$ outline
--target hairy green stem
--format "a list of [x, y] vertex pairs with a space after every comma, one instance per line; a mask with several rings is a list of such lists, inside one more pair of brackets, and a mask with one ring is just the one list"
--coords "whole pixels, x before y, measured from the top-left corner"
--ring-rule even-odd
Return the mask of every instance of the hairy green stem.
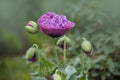
[[56, 43], [54, 37], [53, 39], [54, 45], [53, 50], [54, 48], [54, 52], [55, 58], [57, 62], [58, 65], [59, 63], [59, 59], [56, 49]]
[[64, 65], [66, 62], [66, 52], [67, 54], [66, 49], [66, 44], [65, 35], [64, 38], [64, 51], [63, 49], [64, 57]]
[[84, 71], [85, 64], [84, 55], [81, 49], [80, 54], [80, 64], [83, 71]]
[[40, 65], [41, 67], [40, 62], [41, 62], [40, 59], [39, 50], [38, 52], [39, 48], [38, 48], [36, 52], [37, 54], [36, 53], [38, 64], [38, 73], [40, 73]]
[[43, 42], [44, 44], [41, 33], [38, 33], [38, 36], [41, 36], [39, 37], [40, 41], [41, 48], [43, 48]]

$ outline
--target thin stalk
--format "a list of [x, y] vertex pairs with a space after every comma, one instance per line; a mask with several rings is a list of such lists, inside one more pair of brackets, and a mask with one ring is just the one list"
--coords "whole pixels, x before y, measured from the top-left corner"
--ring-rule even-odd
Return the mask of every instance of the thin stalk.
[[40, 41], [41, 48], [43, 48], [43, 43], [44, 43], [42, 38], [41, 33], [38, 33], [38, 34]]
[[58, 64], [59, 64], [59, 59], [56, 49], [56, 43], [54, 38], [53, 37], [54, 46], [53, 46], [55, 58]]
[[41, 61], [40, 60], [39, 49], [37, 49], [36, 53], [37, 51], [36, 57], [37, 55], [38, 67], [38, 71], [40, 75], [40, 65], [41, 67], [40, 63]]
[[80, 51], [80, 62], [83, 72], [85, 68], [83, 67], [85, 67], [85, 63], [84, 56], [82, 51]]
[[64, 51], [63, 49], [64, 57], [64, 65], [66, 62], [66, 44], [65, 35], [64, 37]]

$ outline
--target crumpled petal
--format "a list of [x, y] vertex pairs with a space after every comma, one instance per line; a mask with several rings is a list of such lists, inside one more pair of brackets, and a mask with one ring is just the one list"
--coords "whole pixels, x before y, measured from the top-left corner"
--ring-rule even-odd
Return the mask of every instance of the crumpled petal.
[[54, 38], [57, 37], [59, 37], [63, 35], [67, 32], [72, 28], [74, 27], [75, 23], [71, 21], [67, 20], [66, 16], [56, 14], [52, 12], [47, 12], [47, 13], [41, 16], [38, 20], [38, 25], [40, 26], [40, 30], [46, 34]]

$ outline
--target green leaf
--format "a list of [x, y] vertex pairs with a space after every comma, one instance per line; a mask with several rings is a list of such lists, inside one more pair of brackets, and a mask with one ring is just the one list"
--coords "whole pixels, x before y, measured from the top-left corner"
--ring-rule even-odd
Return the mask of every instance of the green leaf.
[[40, 76], [44, 76], [48, 77], [52, 74], [51, 73], [55, 67], [55, 65], [53, 63], [46, 59], [42, 56], [40, 54], [39, 61], [39, 72]]
[[60, 75], [61, 76], [61, 80], [66, 80], [67, 75], [65, 74], [64, 69], [58, 69], [60, 70], [56, 70], [56, 73]]
[[120, 74], [120, 64], [119, 66], [120, 62], [113, 62], [112, 59], [109, 59], [108, 64], [108, 68], [109, 70], [112, 74], [117, 75], [119, 76]]
[[77, 80], [88, 80], [88, 75], [86, 71], [82, 71], [79, 75]]
[[36, 76], [31, 78], [33, 79], [31, 80], [48, 80], [44, 77]]
[[69, 79], [71, 75], [72, 75], [77, 72], [75, 68], [71, 66], [67, 66], [65, 69], [65, 73], [67, 74], [67, 79]]

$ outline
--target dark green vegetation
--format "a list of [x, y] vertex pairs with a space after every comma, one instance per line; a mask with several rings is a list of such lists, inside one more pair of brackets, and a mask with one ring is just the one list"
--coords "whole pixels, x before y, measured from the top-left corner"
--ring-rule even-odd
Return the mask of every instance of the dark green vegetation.
[[[0, 3], [0, 33], [0, 53], [1, 57], [3, 55], [7, 56], [24, 54], [27, 48], [34, 43], [38, 43], [40, 47], [44, 46], [48, 48], [45, 50], [50, 50], [49, 53], [52, 53], [52, 50], [49, 48], [51, 40], [50, 38], [42, 34], [40, 35], [42, 36], [34, 35], [25, 34], [24, 27], [28, 20], [35, 20], [42, 14], [48, 11], [53, 11], [53, 12], [66, 15], [68, 18], [76, 22], [76, 26], [67, 34], [72, 40], [73, 43], [71, 48], [69, 51], [69, 56], [76, 57], [74, 56], [79, 55], [80, 45], [80, 39], [84, 36], [89, 40], [91, 41], [94, 47], [94, 56], [91, 57], [93, 63], [90, 70], [89, 69], [91, 80], [119, 80], [120, 78], [120, 26], [120, 1], [118, 0], [66, 0], [43, 0], [39, 1], [27, 0], [22, 1], [18, 0], [1, 0]], [[29, 74], [25, 66], [20, 64], [24, 64], [24, 62], [22, 59], [22, 58], [16, 58], [11, 60], [11, 58], [6, 59], [8, 60], [3, 61], [4, 59], [0, 62], [0, 80], [7, 80], [11, 78], [11, 80], [27, 80], [29, 75]], [[44, 44], [40, 45], [42, 40]], [[20, 61], [23, 61], [23, 63], [19, 62], [19, 60], [20, 59], [21, 59]], [[28, 73], [24, 74], [24, 71]]]
[[27, 65], [26, 64], [26, 63], [23, 59], [22, 61], [20, 56], [20, 58], [18, 57], [14, 58], [13, 59], [11, 58], [7, 58], [3, 60], [5, 61], [0, 61], [0, 80], [30, 80], [30, 75], [29, 71], [30, 67]]

